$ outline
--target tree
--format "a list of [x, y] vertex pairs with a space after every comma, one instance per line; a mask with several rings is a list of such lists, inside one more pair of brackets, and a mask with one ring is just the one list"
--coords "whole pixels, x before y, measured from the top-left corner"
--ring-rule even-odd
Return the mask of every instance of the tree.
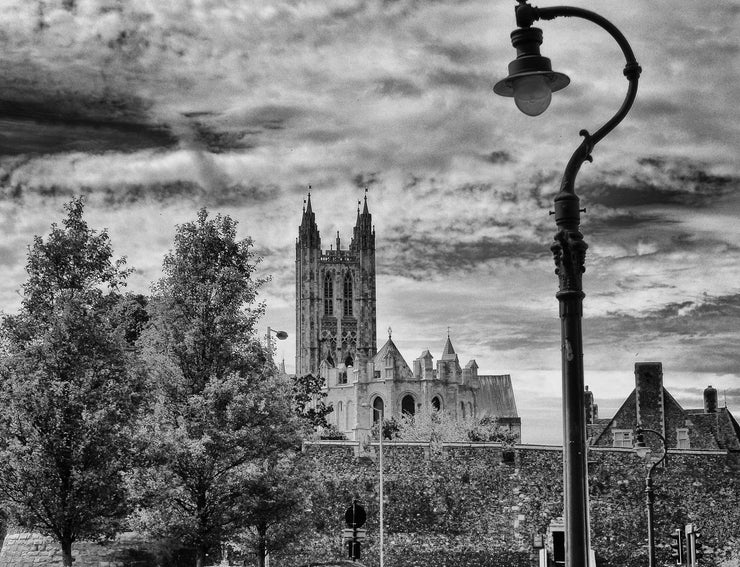
[[165, 257], [162, 276], [149, 303], [149, 321], [139, 340], [148, 368], [156, 385], [154, 411], [142, 423], [141, 436], [144, 459], [130, 479], [138, 504], [136, 525], [154, 536], [171, 539], [195, 550], [197, 567], [204, 565], [206, 556], [243, 527], [253, 481], [261, 475], [262, 463], [301, 447], [301, 422], [293, 410], [288, 380], [278, 377], [271, 355], [256, 338], [253, 326], [265, 307], [254, 303], [262, 280], [253, 278], [257, 260], [251, 252], [251, 239], [236, 240], [236, 223], [227, 216], [209, 219], [206, 210], [199, 211], [196, 221], [178, 226], [173, 250]]
[[493, 442], [514, 443], [515, 435], [506, 429], [500, 427], [496, 418], [488, 416], [477, 418], [470, 416], [460, 419], [456, 418], [445, 410], [433, 410], [418, 413], [412, 416], [405, 413], [400, 419], [384, 420], [383, 427], [384, 438], [395, 439], [401, 441], [451, 442]]
[[333, 407], [326, 404], [324, 400], [327, 396], [327, 392], [323, 391], [324, 380], [319, 376], [309, 373], [302, 376], [296, 376], [294, 380], [293, 391], [293, 395], [296, 411], [300, 417], [305, 418], [314, 430], [324, 429], [329, 427], [326, 416], [333, 411]]
[[129, 467], [131, 430], [143, 397], [143, 383], [133, 354], [128, 351], [124, 332], [114, 314], [121, 301], [120, 290], [127, 276], [123, 260], [113, 261], [108, 233], [91, 230], [83, 219], [84, 202], [79, 198], [66, 205], [67, 216], [61, 227], [54, 224], [46, 241], [36, 236], [27, 256], [28, 279], [23, 286], [22, 305], [18, 314], [4, 317], [0, 329], [4, 349], [0, 371], [0, 402], [4, 409], [0, 417], [0, 498], [15, 522], [54, 537], [61, 545], [64, 566], [72, 566], [72, 545], [76, 540], [110, 537], [119, 529], [128, 511], [122, 474]]
[[258, 475], [249, 482], [249, 499], [245, 502], [244, 517], [245, 529], [233, 539], [234, 547], [243, 554], [254, 556], [258, 567], [264, 567], [267, 554], [277, 552], [297, 542], [301, 534], [309, 530], [312, 524], [310, 516], [313, 497], [320, 495], [320, 486], [310, 463], [303, 459], [296, 453], [287, 453], [278, 458], [265, 460]]

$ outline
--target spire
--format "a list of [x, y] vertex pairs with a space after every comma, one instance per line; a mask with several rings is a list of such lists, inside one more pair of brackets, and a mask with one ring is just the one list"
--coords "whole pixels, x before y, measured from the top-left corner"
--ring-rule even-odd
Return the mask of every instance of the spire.
[[311, 195], [310, 191], [311, 189], [311, 185], [309, 185], [309, 191], [307, 197], [307, 202], [306, 207], [303, 212], [310, 214], [312, 213], [311, 200]]
[[317, 225], [315, 219], [315, 215], [312, 210], [311, 200], [310, 185], [307, 198], [304, 202], [302, 221], [299, 230], [298, 247], [309, 248], [320, 248], [320, 237]]
[[444, 346], [441, 358], [441, 360], [456, 360], [457, 356], [453, 347], [451, 341], [449, 334], [449, 329], [445, 345]]
[[367, 188], [365, 188], [364, 206], [361, 213], [358, 200], [358, 213], [355, 228], [354, 226], [353, 237], [350, 249], [355, 250], [361, 250], [374, 249], [374, 230], [372, 222], [372, 216], [369, 211], [367, 199]]

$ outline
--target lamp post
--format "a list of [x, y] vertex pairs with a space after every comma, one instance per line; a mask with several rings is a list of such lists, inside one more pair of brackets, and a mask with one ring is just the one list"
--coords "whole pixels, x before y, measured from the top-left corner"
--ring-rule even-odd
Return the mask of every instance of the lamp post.
[[655, 548], [653, 518], [654, 495], [652, 479], [653, 472], [660, 463], [664, 462], [667, 456], [667, 444], [663, 435], [654, 429], [642, 428], [639, 424], [636, 430], [636, 438], [635, 451], [641, 459], [647, 459], [651, 451], [644, 441], [644, 433], [648, 432], [657, 435], [661, 440], [663, 452], [661, 458], [653, 462], [650, 466], [646, 477], [645, 486], [647, 517], [648, 547], [649, 559], [649, 567], [655, 567]]
[[380, 536], [379, 541], [380, 550], [379, 559], [379, 566], [384, 567], [384, 483], [383, 460], [383, 431], [384, 411], [378, 408], [373, 407], [373, 411], [378, 413], [379, 435], [379, 522], [379, 532]]
[[608, 32], [618, 43], [626, 59], [624, 74], [628, 81], [627, 94], [618, 112], [593, 134], [584, 129], [579, 132], [584, 139], [570, 158], [562, 178], [560, 189], [554, 199], [554, 214], [558, 231], [551, 247], [559, 280], [559, 290], [556, 295], [560, 305], [564, 444], [564, 506], [566, 567], [584, 567], [588, 565], [588, 499], [582, 339], [582, 275], [585, 270], [585, 254], [587, 246], [580, 231], [580, 203], [574, 189], [577, 173], [584, 162], [592, 161], [591, 153], [597, 143], [616, 127], [626, 115], [634, 102], [641, 70], [627, 41], [618, 29], [606, 19], [588, 10], [566, 6], [539, 8], [530, 5], [524, 0], [519, 0], [515, 12], [518, 29], [511, 33], [511, 40], [518, 53], [516, 59], [509, 64], [509, 75], [494, 86], [495, 94], [514, 98], [517, 105], [524, 113], [533, 116], [541, 114], [549, 105], [552, 93], [566, 87], [570, 81], [566, 75], [553, 71], [549, 59], [541, 55], [542, 31], [531, 26], [536, 20], [552, 20], [559, 17], [579, 17], [596, 24]]

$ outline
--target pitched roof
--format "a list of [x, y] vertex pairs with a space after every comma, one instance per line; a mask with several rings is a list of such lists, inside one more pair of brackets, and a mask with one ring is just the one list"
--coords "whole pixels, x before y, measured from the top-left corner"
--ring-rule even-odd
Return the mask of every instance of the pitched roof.
[[480, 388], [476, 394], [476, 404], [478, 408], [482, 408], [485, 416], [486, 414], [498, 417], [518, 417], [517, 409], [510, 375], [486, 375], [484, 376], [479, 376]]
[[374, 357], [373, 362], [376, 368], [382, 368], [385, 363], [383, 361], [388, 358], [392, 358], [394, 361], [394, 366], [400, 377], [404, 374], [411, 374], [411, 370], [403, 357], [390, 337], [387, 341]]

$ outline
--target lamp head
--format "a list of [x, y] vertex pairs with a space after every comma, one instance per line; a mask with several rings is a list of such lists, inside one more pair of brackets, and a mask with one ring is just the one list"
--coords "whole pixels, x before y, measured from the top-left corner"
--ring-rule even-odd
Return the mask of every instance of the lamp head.
[[651, 450], [646, 444], [644, 440], [644, 436], [642, 432], [638, 429], [636, 434], [635, 453], [643, 460], [647, 458], [651, 452]]
[[552, 70], [550, 59], [539, 54], [542, 41], [542, 32], [539, 28], [525, 27], [513, 31], [511, 35], [512, 44], [517, 50], [517, 58], [508, 65], [509, 75], [504, 79], [496, 83], [493, 89], [496, 94], [509, 97], [514, 97], [516, 105], [521, 111], [530, 116], [536, 116], [543, 113], [550, 104], [552, 93], [562, 89], [569, 84], [570, 80], [567, 75]]
[[288, 333], [284, 331], [276, 331], [275, 336], [280, 340], [284, 340], [288, 338]]

